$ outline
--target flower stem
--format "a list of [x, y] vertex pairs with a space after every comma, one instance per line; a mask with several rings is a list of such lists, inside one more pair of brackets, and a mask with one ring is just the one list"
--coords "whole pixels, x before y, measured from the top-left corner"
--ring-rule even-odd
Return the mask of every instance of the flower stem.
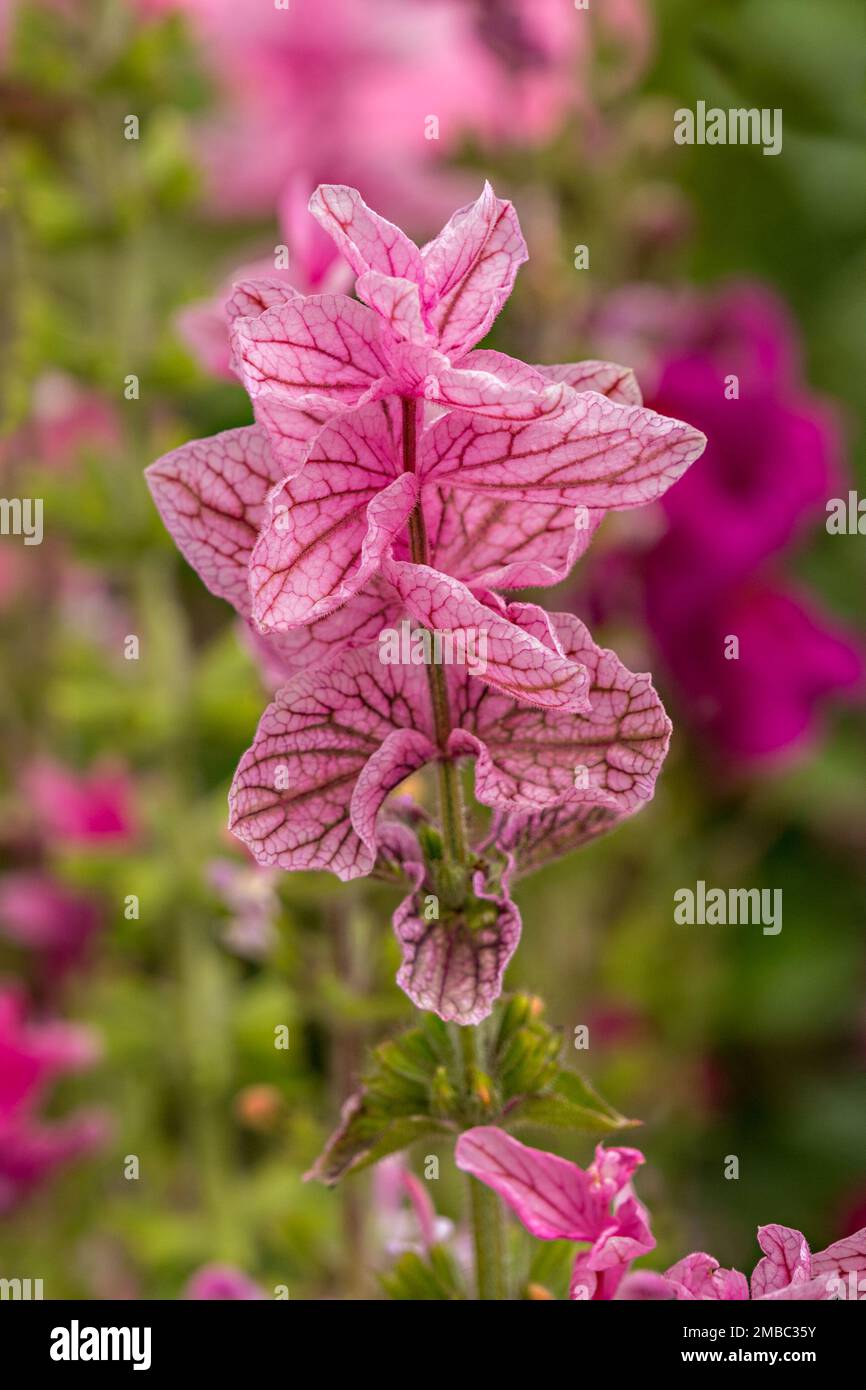
[[[431, 700], [436, 741], [441, 756], [437, 764], [440, 808], [445, 849], [449, 859], [457, 865], [465, 865], [468, 858], [463, 801], [457, 766], [445, 753], [452, 726], [447, 685], [443, 668], [431, 661], [426, 668]], [[402, 398], [403, 451], [404, 472], [415, 472], [417, 460], [417, 401]], [[409, 517], [408, 525], [412, 562], [429, 566], [429, 549], [422, 504], [419, 500]]]
[[[501, 1204], [495, 1192], [473, 1177], [469, 1177], [470, 1212], [474, 1246], [477, 1296], [480, 1301], [505, 1301], [507, 1297], [507, 1279], [504, 1224]], [[459, 1028], [467, 1089], [471, 1094], [474, 1089], [474, 1078], [477, 1071], [477, 1029], [471, 1026]]]

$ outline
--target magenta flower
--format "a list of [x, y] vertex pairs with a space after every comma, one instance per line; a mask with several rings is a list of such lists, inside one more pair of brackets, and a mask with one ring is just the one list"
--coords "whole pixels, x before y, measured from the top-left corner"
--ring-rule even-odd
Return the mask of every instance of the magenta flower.
[[375, 1222], [379, 1241], [387, 1254], [393, 1257], [412, 1251], [421, 1254], [451, 1238], [454, 1231], [453, 1223], [445, 1217], [438, 1217], [425, 1185], [408, 1167], [403, 1154], [392, 1154], [377, 1164], [374, 1173]]
[[823, 1301], [862, 1297], [860, 1280], [866, 1272], [866, 1228], [833, 1244], [813, 1255], [802, 1232], [780, 1225], [772, 1224], [758, 1228], [758, 1242], [764, 1254], [755, 1267], [750, 1281], [738, 1271], [724, 1269], [709, 1255], [696, 1252], [684, 1258], [661, 1275], [643, 1271], [630, 1275], [624, 1280], [616, 1296], [625, 1300], [764, 1300]]
[[58, 979], [80, 964], [101, 921], [100, 913], [93, 899], [68, 887], [44, 872], [22, 870], [0, 876], [0, 934], [26, 949], [37, 953], [50, 980]]
[[195, 1301], [264, 1301], [268, 1296], [263, 1289], [243, 1272], [230, 1266], [214, 1264], [202, 1267], [191, 1277], [183, 1295], [185, 1299]]
[[[445, 748], [438, 747], [425, 672], [420, 666], [381, 663], [377, 647], [356, 648], [288, 681], [265, 712], [253, 744], [241, 760], [230, 793], [230, 828], [248, 844], [258, 862], [289, 870], [327, 868], [344, 880], [371, 873], [383, 848], [379, 815], [390, 792], [423, 765], [472, 757], [475, 761], [475, 797], [505, 818], [500, 846], [509, 854], [511, 841], [548, 839], [545, 815], [558, 823], [551, 854], [609, 828], [648, 800], [667, 749], [670, 725], [647, 677], [631, 674], [612, 653], [595, 647], [584, 627], [572, 615], [554, 615], [551, 631], [559, 649], [588, 672], [588, 712], [536, 709], [493, 690], [461, 668], [448, 669], [448, 693], [454, 725]], [[416, 888], [395, 914], [395, 927], [405, 953], [398, 981], [420, 1007], [434, 1008], [445, 1018], [475, 1023], [489, 1012], [520, 933], [519, 915], [507, 896], [508, 873], [500, 874], [500, 889], [487, 887], [489, 867], [482, 857], [473, 876], [476, 893], [467, 908], [443, 909], [436, 920], [424, 922], [420, 904], [428, 895], [420, 851], [405, 850], [400, 857]]]
[[40, 831], [48, 840], [70, 845], [111, 846], [129, 842], [136, 833], [131, 804], [131, 788], [125, 772], [113, 768], [97, 769], [84, 774], [78, 774], [51, 760], [43, 759], [29, 765], [22, 777], [22, 788], [36, 817]]
[[7, 987], [0, 990], [0, 1214], [9, 1209], [61, 1167], [99, 1146], [106, 1136], [105, 1120], [98, 1114], [81, 1111], [62, 1121], [42, 1122], [36, 1111], [48, 1087], [59, 1075], [90, 1066], [99, 1052], [92, 1036], [82, 1028], [55, 1022], [35, 1023], [28, 1020], [23, 996]]
[[613, 1298], [634, 1259], [655, 1248], [646, 1211], [633, 1192], [631, 1176], [644, 1159], [638, 1149], [596, 1147], [594, 1162], [585, 1170], [558, 1156], [527, 1146], [495, 1126], [482, 1126], [463, 1132], [456, 1143], [455, 1158], [458, 1167], [496, 1191], [532, 1235], [545, 1240], [563, 1239], [588, 1243], [588, 1248], [577, 1255], [571, 1277], [570, 1298], [580, 1300], [605, 1300]]
[[[685, 293], [678, 298], [648, 287], [623, 292], [607, 307], [599, 330], [602, 340], [641, 355], [655, 409], [682, 411], [705, 430], [709, 441], [701, 466], [663, 499], [666, 527], [661, 537], [633, 559], [631, 570], [648, 624], [692, 721], [727, 760], [743, 764], [801, 746], [815, 731], [821, 708], [831, 696], [860, 685], [864, 658], [857, 644], [819, 612], [813, 600], [803, 601], [768, 571], [768, 565], [823, 515], [826, 501], [841, 485], [839, 431], [831, 409], [802, 385], [794, 330], [780, 303], [764, 290], [744, 285], [708, 297]], [[729, 637], [739, 638], [739, 657], [725, 655]], [[600, 581], [607, 593], [602, 605], [610, 611], [610, 571]]]
[[[608, 829], [648, 800], [666, 750], [670, 726], [647, 677], [630, 674], [612, 653], [598, 649], [581, 623], [527, 603], [506, 603], [497, 590], [558, 582], [568, 573], [607, 511], [639, 506], [663, 494], [700, 453], [704, 439], [694, 428], [643, 409], [631, 372], [610, 363], [588, 362], [539, 369], [475, 346], [501, 308], [526, 252], [514, 209], [488, 188], [422, 249], [367, 207], [353, 189], [325, 186], [310, 204], [353, 268], [362, 303], [337, 295], [304, 295], [270, 283], [237, 285], [229, 304], [235, 360], [253, 400], [257, 425], [180, 447], [147, 470], [153, 496], [179, 548], [212, 590], [232, 603], [254, 631], [269, 668], [286, 679], [238, 770], [231, 793], [231, 826], [261, 864], [287, 869], [328, 868], [345, 879], [399, 867], [413, 887], [394, 919], [405, 957], [398, 981], [419, 1005], [461, 1022], [475, 1022], [490, 1011], [521, 926], [507, 890], [511, 874]], [[475, 759], [475, 798], [493, 809], [499, 844], [459, 845], [462, 811], [446, 827], [450, 877], [405, 826], [396, 849], [386, 801], [404, 779], [428, 764], [453, 788], [458, 762]], [[431, 643], [445, 635], [463, 655], [440, 658]]]

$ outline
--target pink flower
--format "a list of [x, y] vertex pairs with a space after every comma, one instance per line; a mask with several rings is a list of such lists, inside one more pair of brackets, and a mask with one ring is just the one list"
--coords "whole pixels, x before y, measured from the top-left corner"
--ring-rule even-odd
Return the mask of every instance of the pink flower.
[[49, 978], [55, 979], [80, 964], [100, 923], [100, 913], [93, 899], [75, 891], [43, 872], [23, 870], [0, 876], [0, 933], [15, 943], [40, 955]]
[[391, 1154], [375, 1166], [374, 1174], [374, 1195], [376, 1222], [379, 1239], [386, 1252], [393, 1257], [410, 1250], [422, 1255], [432, 1246], [446, 1242], [453, 1234], [453, 1223], [446, 1218], [438, 1218], [425, 1184], [407, 1167], [403, 1154]]
[[136, 833], [132, 814], [130, 784], [124, 772], [111, 768], [97, 769], [85, 774], [78, 774], [49, 759], [43, 759], [29, 765], [22, 778], [22, 788], [35, 814], [41, 831], [48, 839], [71, 845], [84, 844], [92, 846], [115, 845], [128, 842]]
[[697, 1300], [772, 1300], [819, 1301], [862, 1297], [860, 1279], [866, 1272], [866, 1228], [833, 1244], [813, 1255], [802, 1232], [780, 1225], [772, 1224], [758, 1228], [758, 1242], [764, 1254], [757, 1264], [749, 1281], [739, 1272], [720, 1268], [717, 1261], [705, 1253], [692, 1253], [660, 1275], [640, 1271], [624, 1280], [616, 1296], [624, 1300], [663, 1299], [684, 1301]]
[[455, 1151], [456, 1166], [493, 1189], [507, 1204], [530, 1233], [544, 1240], [560, 1239], [587, 1242], [590, 1247], [576, 1255], [569, 1296], [575, 1300], [613, 1298], [632, 1261], [655, 1247], [646, 1210], [636, 1197], [631, 1184], [632, 1173], [645, 1161], [638, 1149], [596, 1147], [594, 1162], [585, 1170], [560, 1157], [525, 1145], [497, 1127], [487, 1126], [466, 1130], [458, 1139]]
[[307, 0], [279, 10], [268, 0], [139, 0], [149, 10], [184, 10], [220, 92], [217, 111], [203, 126], [201, 144], [211, 200], [226, 214], [269, 208], [301, 165], [315, 180], [346, 181], [368, 188], [393, 214], [415, 219], [435, 213], [459, 181], [442, 170], [443, 158], [457, 151], [467, 135], [493, 146], [506, 142], [530, 146], [550, 137], [570, 113], [591, 114], [594, 56], [598, 40], [617, 49], [617, 81], [631, 82], [648, 60], [651, 22], [645, 0], [608, 0], [598, 15], [580, 12], [559, 0], [379, 0], [371, 8], [346, 0]]
[[[688, 696], [691, 716], [717, 749], [742, 766], [800, 748], [818, 734], [820, 712], [830, 697], [862, 687], [864, 664], [862, 653], [840, 626], [820, 611], [811, 596], [802, 597], [774, 581], [755, 577], [727, 587], [697, 609], [686, 599], [677, 608], [673, 574], [668, 585], [662, 581], [647, 590], [647, 616], [668, 671]], [[729, 661], [724, 654], [731, 634], [738, 638], [738, 659]], [[647, 574], [657, 572], [656, 561], [648, 562]]]
[[230, 1266], [214, 1264], [202, 1267], [191, 1277], [183, 1296], [186, 1300], [201, 1301], [264, 1301], [268, 1296], [263, 1289], [243, 1272]]
[[49, 1177], [56, 1169], [96, 1148], [105, 1138], [106, 1128], [102, 1116], [82, 1111], [62, 1121], [44, 1124], [35, 1112], [46, 1090], [58, 1075], [90, 1066], [98, 1054], [94, 1038], [82, 1028], [54, 1022], [36, 1023], [28, 1021], [23, 996], [9, 988], [0, 988], [0, 1214], [15, 1205], [32, 1189]]
[[289, 251], [289, 266], [285, 270], [275, 268], [274, 260], [263, 260], [240, 267], [214, 298], [186, 306], [178, 316], [178, 328], [181, 336], [205, 371], [234, 381], [229, 330], [231, 321], [225, 306], [239, 282], [263, 282], [280, 295], [293, 289], [302, 294], [337, 293], [348, 287], [350, 271], [331, 241], [306, 214], [305, 182], [299, 178], [292, 181], [279, 203], [280, 232]]

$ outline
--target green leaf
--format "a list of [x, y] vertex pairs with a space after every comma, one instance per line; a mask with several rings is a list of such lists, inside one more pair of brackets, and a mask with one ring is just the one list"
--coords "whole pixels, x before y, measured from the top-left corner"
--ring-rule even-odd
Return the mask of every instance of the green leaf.
[[572, 1072], [560, 1071], [551, 1087], [544, 1092], [526, 1096], [510, 1111], [509, 1118], [519, 1123], [535, 1124], [545, 1127], [603, 1134], [613, 1133], [623, 1129], [635, 1127], [640, 1122], [624, 1117], [598, 1095], [592, 1086], [583, 1078]]

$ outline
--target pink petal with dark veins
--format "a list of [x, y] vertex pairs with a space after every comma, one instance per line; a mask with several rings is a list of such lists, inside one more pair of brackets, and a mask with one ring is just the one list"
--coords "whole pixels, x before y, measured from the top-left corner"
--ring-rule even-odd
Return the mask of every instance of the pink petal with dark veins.
[[862, 1276], [866, 1275], [866, 1227], [853, 1234], [845, 1237], [812, 1256], [811, 1269], [813, 1275], [833, 1274], [846, 1276], [853, 1271]]
[[483, 602], [462, 582], [425, 565], [387, 560], [383, 572], [399, 593], [409, 614], [431, 632], [452, 635], [452, 651], [463, 655], [464, 665], [474, 676], [510, 697], [549, 709], [588, 709], [586, 668], [541, 642], [537, 636], [511, 620], [506, 611], [499, 611]]
[[382, 556], [403, 528], [419, 494], [416, 476], [400, 472], [400, 446], [391, 412], [382, 401], [344, 414], [322, 429], [310, 447], [303, 469], [271, 494], [266, 521], [251, 560], [250, 579], [254, 618], [262, 631], [282, 630], [313, 621], [335, 610], [358, 592], [379, 569]]
[[368, 648], [341, 654], [339, 663], [329, 663], [289, 681], [264, 713], [253, 744], [240, 761], [230, 792], [230, 829], [249, 846], [258, 863], [292, 869], [326, 868], [345, 880], [370, 872], [375, 858], [374, 814], [385, 797], [408, 773], [435, 756], [423, 670], [379, 663], [375, 649]]
[[755, 1267], [751, 1280], [751, 1298], [760, 1298], [792, 1285], [807, 1282], [812, 1272], [809, 1245], [801, 1232], [778, 1224], [771, 1224], [758, 1228], [757, 1238], [764, 1255]]
[[245, 616], [249, 616], [248, 564], [264, 515], [267, 495], [284, 473], [270, 449], [266, 433], [257, 427], [244, 427], [186, 444], [159, 459], [146, 470], [146, 477], [159, 513], [182, 554], [212, 592], [233, 604]]
[[599, 360], [585, 360], [569, 364], [537, 365], [535, 369], [546, 381], [564, 383], [577, 392], [593, 391], [617, 403], [624, 404], [642, 405], [642, 394], [634, 373], [631, 369], [618, 364]]
[[[467, 1026], [477, 1024], [489, 1015], [501, 991], [504, 972], [519, 942], [521, 927], [520, 914], [508, 895], [506, 874], [499, 894], [488, 889], [481, 871], [474, 875], [472, 900], [461, 909], [452, 909], [430, 897], [431, 887], [425, 883], [425, 867], [419, 859], [403, 866], [414, 877], [414, 889], [396, 909], [392, 923], [404, 956], [396, 981], [418, 1008], [435, 1012], [442, 1020]], [[436, 903], [435, 915], [429, 920], [432, 902]]]
[[599, 1183], [592, 1166], [587, 1172], [566, 1159], [523, 1144], [501, 1129], [491, 1126], [482, 1126], [465, 1131], [458, 1139], [455, 1152], [457, 1166], [494, 1190], [511, 1208], [529, 1232], [541, 1239], [595, 1240], [611, 1225], [610, 1204], [615, 1192], [608, 1183]]
[[486, 335], [512, 289], [517, 271], [529, 256], [512, 203], [496, 198], [488, 182], [476, 202], [456, 212], [436, 238], [422, 249], [426, 299], [431, 319], [444, 351], [455, 354], [465, 352]]
[[[567, 409], [548, 420], [485, 419], [455, 410], [436, 422], [424, 437], [420, 473], [427, 480], [524, 501], [615, 509], [642, 505], [662, 495], [703, 451], [705, 437], [686, 424], [663, 417], [641, 407], [619, 405], [594, 392], [571, 393]], [[553, 385], [546, 390], [569, 392], [569, 387]]]
[[370, 209], [355, 189], [344, 185], [323, 184], [318, 187], [310, 199], [309, 210], [334, 241], [359, 277], [371, 268], [387, 276], [405, 278], [421, 284], [424, 270], [420, 251], [401, 229]]
[[430, 338], [423, 316], [419, 287], [415, 282], [402, 278], [387, 276], [370, 269], [359, 278], [356, 288], [359, 298], [382, 316], [391, 331], [396, 337], [420, 344], [426, 344]]
[[507, 589], [557, 584], [567, 577], [577, 560], [583, 555], [604, 516], [604, 511], [501, 500], [484, 494], [428, 485], [424, 491], [424, 509], [433, 566], [476, 586]]
[[650, 798], [668, 747], [671, 726], [647, 675], [631, 674], [612, 652], [596, 647], [584, 626], [571, 614], [551, 614], [564, 654], [589, 669], [591, 711], [587, 714], [544, 710], [516, 704], [489, 688], [466, 682], [454, 692], [454, 718], [462, 726], [453, 733], [449, 746], [453, 754], [477, 756], [475, 791], [480, 802], [504, 811], [533, 812], [568, 803], [605, 804], [621, 814], [633, 811]]
[[265, 391], [274, 391], [296, 405], [308, 396], [322, 396], [344, 407], [359, 404], [369, 388], [387, 372], [380, 344], [381, 323], [373, 310], [345, 296], [324, 294], [298, 298], [270, 309], [255, 318], [235, 319], [232, 331], [233, 352], [247, 390], [253, 398]]

